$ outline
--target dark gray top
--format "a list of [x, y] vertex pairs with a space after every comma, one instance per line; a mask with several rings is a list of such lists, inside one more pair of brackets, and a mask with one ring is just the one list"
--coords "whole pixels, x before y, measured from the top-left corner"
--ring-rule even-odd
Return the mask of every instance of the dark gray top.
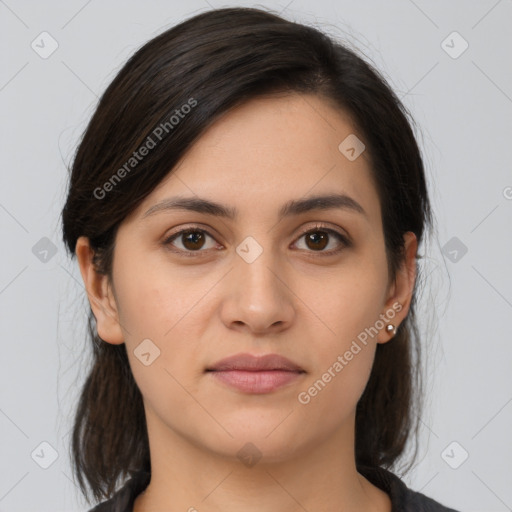
[[[409, 489], [401, 479], [389, 471], [383, 468], [357, 467], [358, 470], [366, 479], [389, 495], [392, 503], [392, 512], [460, 512], [447, 507], [422, 494]], [[93, 508], [88, 512], [133, 512], [134, 499], [149, 485], [150, 473], [141, 473], [128, 480], [120, 490], [110, 499]]]

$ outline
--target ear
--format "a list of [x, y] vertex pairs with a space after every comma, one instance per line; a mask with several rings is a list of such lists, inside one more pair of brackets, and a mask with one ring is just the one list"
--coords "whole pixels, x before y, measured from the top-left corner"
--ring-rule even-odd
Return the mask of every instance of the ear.
[[385, 343], [394, 337], [393, 331], [389, 332], [386, 331], [386, 325], [391, 324], [397, 328], [404, 321], [409, 311], [416, 278], [416, 259], [418, 244], [416, 235], [413, 232], [409, 231], [404, 234], [404, 259], [397, 273], [395, 280], [392, 284], [384, 310], [381, 316], [385, 324], [383, 329], [381, 329], [377, 338], [377, 343]]
[[92, 260], [94, 252], [90, 245], [88, 238], [83, 236], [78, 238], [75, 249], [82, 277], [93, 313], [96, 319], [97, 331], [100, 338], [106, 342], [113, 344], [120, 344], [124, 342], [124, 339], [119, 320], [118, 310], [116, 302], [108, 276], [97, 272]]

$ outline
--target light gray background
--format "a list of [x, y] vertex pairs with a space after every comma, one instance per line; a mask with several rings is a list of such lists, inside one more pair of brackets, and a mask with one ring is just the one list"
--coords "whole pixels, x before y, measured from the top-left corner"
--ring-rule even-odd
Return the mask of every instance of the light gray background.
[[[415, 469], [403, 478], [408, 485], [457, 510], [487, 512], [512, 510], [512, 397], [510, 321], [512, 317], [512, 178], [510, 152], [512, 136], [511, 1], [411, 1], [286, 0], [259, 4], [282, 12], [286, 17], [313, 24], [352, 44], [376, 64], [416, 119], [438, 225], [438, 237], [431, 242], [424, 265], [423, 321], [430, 330], [424, 348], [427, 373], [427, 407], [423, 416], [420, 455]], [[89, 356], [84, 327], [85, 297], [77, 264], [68, 260], [61, 239], [59, 214], [65, 197], [66, 168], [100, 95], [130, 55], [152, 37], [193, 14], [215, 7], [233, 5], [258, 6], [249, 2], [171, 2], [30, 1], [0, 0], [1, 65], [0, 70], [1, 137], [0, 192], [1, 253], [0, 282], [1, 347], [0, 444], [0, 511], [79, 511], [88, 509], [72, 480], [69, 458], [70, 422]], [[32, 41], [42, 47], [43, 30], [58, 42], [58, 49], [45, 60], [31, 48]], [[59, 456], [46, 470], [39, 465], [51, 462], [51, 449], [41, 443], [49, 443]], [[465, 52], [454, 59], [464, 40], [470, 45]], [[461, 464], [465, 451], [470, 455], [456, 470], [449, 466]], [[43, 252], [54, 244], [57, 254]]]

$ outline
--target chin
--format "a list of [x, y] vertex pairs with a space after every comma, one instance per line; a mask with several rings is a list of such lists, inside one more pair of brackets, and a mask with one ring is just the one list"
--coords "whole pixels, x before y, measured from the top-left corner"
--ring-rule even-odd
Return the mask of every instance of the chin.
[[300, 446], [300, 431], [291, 432], [283, 425], [279, 426], [279, 421], [263, 422], [254, 421], [250, 428], [240, 425], [226, 429], [233, 435], [233, 439], [226, 435], [208, 441], [209, 449], [228, 458], [236, 458], [249, 467], [253, 464], [258, 463], [274, 464], [288, 460], [296, 456]]

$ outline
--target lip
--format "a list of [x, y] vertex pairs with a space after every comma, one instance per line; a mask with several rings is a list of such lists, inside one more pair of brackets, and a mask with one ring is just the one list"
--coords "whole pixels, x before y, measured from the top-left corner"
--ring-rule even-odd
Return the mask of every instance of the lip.
[[250, 354], [237, 354], [221, 360], [205, 370], [218, 380], [231, 387], [246, 393], [259, 394], [272, 392], [298, 379], [307, 372], [291, 360], [277, 354], [269, 354], [262, 356], [254, 356]]
[[293, 362], [285, 357], [277, 354], [268, 354], [261, 356], [257, 356], [247, 353], [241, 353], [228, 357], [217, 362], [206, 370], [209, 371], [216, 371], [237, 370], [252, 371], [275, 370], [280, 370], [296, 372], [304, 372], [303, 368]]

